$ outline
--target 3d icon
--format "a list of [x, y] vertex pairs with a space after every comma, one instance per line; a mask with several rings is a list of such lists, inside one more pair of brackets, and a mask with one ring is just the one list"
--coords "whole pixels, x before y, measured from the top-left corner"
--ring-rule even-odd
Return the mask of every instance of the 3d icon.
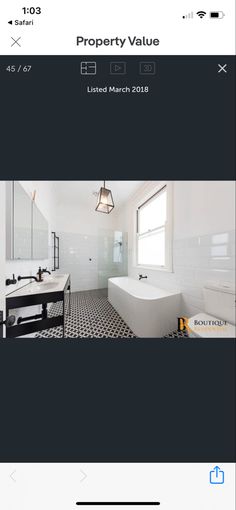
[[219, 468], [221, 467], [215, 466], [213, 470], [211, 471], [210, 472], [210, 483], [213, 484], [223, 484], [224, 482], [224, 471]]

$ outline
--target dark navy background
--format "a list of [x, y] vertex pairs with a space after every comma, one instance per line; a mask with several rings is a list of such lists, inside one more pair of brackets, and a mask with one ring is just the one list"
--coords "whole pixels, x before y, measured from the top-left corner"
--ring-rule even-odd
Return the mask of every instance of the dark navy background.
[[[1, 178], [28, 179], [222, 179], [235, 179], [235, 84], [234, 57], [188, 57], [171, 56], [153, 57], [108, 57], [88, 56], [88, 61], [97, 61], [97, 77], [80, 76], [80, 62], [87, 57], [65, 56], [40, 56], [14, 57], [0, 57], [1, 117], [2, 134], [1, 139]], [[99, 86], [113, 85], [118, 86], [149, 85], [151, 94], [86, 94], [86, 85]], [[139, 62], [146, 60], [156, 62], [157, 73], [153, 76], [139, 76]], [[127, 74], [123, 76], [110, 76], [110, 62], [124, 60], [127, 65]], [[7, 65], [33, 65], [30, 73], [7, 73]], [[218, 62], [228, 65], [228, 73], [218, 73]]]
[[235, 455], [235, 346], [233, 340], [130, 339], [110, 340], [45, 340], [18, 339], [0, 341], [0, 378], [1, 400], [0, 441], [0, 461], [15, 462], [165, 462], [233, 462]]
[[[38, 340], [17, 338], [0, 341], [0, 461], [5, 462], [207, 462], [233, 462], [235, 458], [235, 344], [233, 340], [136, 339], [122, 340]], [[87, 57], [98, 62], [97, 77], [81, 77], [79, 73], [81, 57], [0, 57], [1, 119], [1, 179], [175, 179], [234, 179], [235, 166], [234, 57], [146, 57], [157, 62], [157, 75], [148, 77], [138, 75], [138, 65], [145, 57], [121, 57], [127, 64], [127, 76], [109, 76], [109, 62], [122, 59], [115, 57]], [[101, 86], [150, 85], [150, 95], [86, 95], [86, 85]], [[7, 65], [33, 65], [30, 74], [5, 72]], [[228, 63], [228, 75], [218, 74], [218, 63]]]

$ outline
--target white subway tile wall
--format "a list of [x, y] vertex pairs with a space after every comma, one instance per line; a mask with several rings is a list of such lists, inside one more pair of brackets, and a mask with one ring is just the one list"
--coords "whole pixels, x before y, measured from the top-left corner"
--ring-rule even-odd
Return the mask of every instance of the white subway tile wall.
[[116, 276], [124, 276], [128, 274], [127, 254], [127, 234], [120, 233], [122, 240], [122, 247], [117, 240], [117, 231], [101, 229], [97, 235], [85, 235], [77, 233], [59, 232], [60, 244], [60, 267], [59, 272], [64, 273], [69, 273], [71, 276], [71, 284], [72, 292], [83, 291], [105, 288], [108, 286], [107, 281], [109, 277]]
[[[182, 295], [181, 300], [181, 314], [190, 317], [204, 310], [203, 289], [207, 282], [229, 282], [235, 286], [235, 231], [228, 231], [215, 234], [194, 237], [186, 239], [173, 240], [173, 272], [171, 273], [147, 269], [143, 270], [148, 276], [148, 283], [171, 290], [180, 290]], [[136, 279], [140, 269], [130, 266], [129, 275]]]

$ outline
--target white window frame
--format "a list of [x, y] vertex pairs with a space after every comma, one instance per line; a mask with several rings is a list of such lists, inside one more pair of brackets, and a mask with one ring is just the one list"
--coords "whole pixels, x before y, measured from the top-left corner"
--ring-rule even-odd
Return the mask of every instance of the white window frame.
[[[139, 202], [136, 207], [134, 224], [135, 226], [135, 249], [134, 258], [135, 256], [134, 265], [139, 269], [150, 269], [154, 270], [161, 271], [173, 272], [173, 258], [172, 249], [173, 227], [173, 195], [172, 182], [169, 181], [165, 182], [161, 182], [155, 187], [144, 197]], [[165, 265], [162, 266], [158, 265], [138, 264], [138, 241], [139, 237], [138, 230], [138, 212], [141, 207], [148, 201], [155, 197], [158, 193], [162, 191], [166, 187], [167, 197], [167, 210], [166, 221], [164, 226], [165, 230]], [[163, 226], [159, 227], [163, 229]]]

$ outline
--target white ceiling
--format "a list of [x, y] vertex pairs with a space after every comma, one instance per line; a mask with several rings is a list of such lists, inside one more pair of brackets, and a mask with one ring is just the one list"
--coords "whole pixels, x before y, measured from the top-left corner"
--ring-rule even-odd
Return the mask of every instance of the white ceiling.
[[[103, 186], [103, 181], [52, 181], [52, 187], [57, 201], [66, 205], [75, 205], [79, 203], [84, 205], [93, 206], [96, 202], [96, 198], [93, 194], [93, 192], [98, 192], [101, 186]], [[112, 191], [113, 198], [115, 206], [118, 207], [124, 203], [145, 181], [108, 181], [106, 183], [106, 187]]]

